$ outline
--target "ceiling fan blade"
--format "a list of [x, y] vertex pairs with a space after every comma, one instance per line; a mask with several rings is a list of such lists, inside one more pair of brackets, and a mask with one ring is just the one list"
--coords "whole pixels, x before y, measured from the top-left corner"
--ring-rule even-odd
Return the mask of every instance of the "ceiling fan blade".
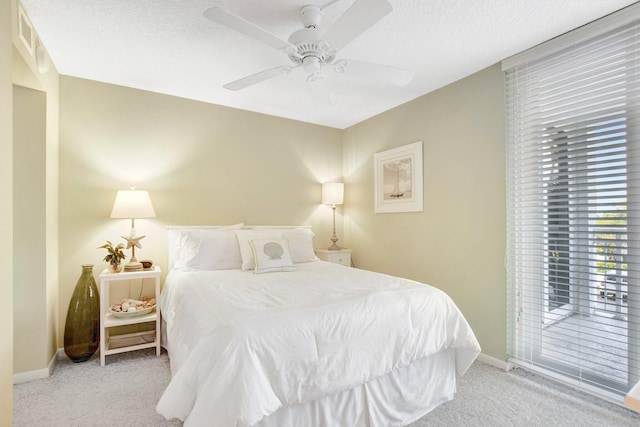
[[357, 0], [334, 24], [327, 32], [322, 39], [334, 49], [340, 50], [392, 11], [392, 7], [387, 0]]
[[324, 77], [321, 73], [317, 72], [308, 76], [307, 80], [309, 92], [311, 96], [312, 102], [315, 107], [320, 109], [327, 108], [331, 106], [331, 101], [329, 89], [326, 81]]
[[382, 65], [352, 60], [340, 60], [334, 63], [334, 72], [361, 77], [366, 77], [378, 80], [385, 83], [400, 86], [405, 86], [413, 79], [415, 72], [411, 70], [404, 69]]
[[242, 89], [281, 75], [290, 73], [292, 69], [297, 68], [297, 67], [280, 66], [262, 71], [245, 77], [235, 81], [223, 85], [224, 88], [235, 91]]
[[329, 2], [319, 8], [323, 11], [329, 8], [335, 4], [343, 0], [330, 0]]
[[277, 49], [295, 48], [289, 43], [281, 39], [251, 22], [229, 12], [219, 7], [212, 7], [203, 13], [204, 17], [218, 23]]

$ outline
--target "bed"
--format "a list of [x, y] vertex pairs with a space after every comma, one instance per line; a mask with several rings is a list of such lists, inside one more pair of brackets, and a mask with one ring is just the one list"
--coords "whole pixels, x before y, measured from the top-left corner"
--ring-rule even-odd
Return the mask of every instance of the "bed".
[[169, 271], [160, 299], [166, 347], [170, 358], [172, 378], [157, 405], [157, 411], [168, 419], [176, 418], [184, 421], [184, 426], [398, 426], [407, 425], [454, 397], [457, 377], [464, 374], [480, 352], [479, 344], [461, 312], [444, 292], [426, 284], [318, 260], [313, 253], [310, 227], [248, 227], [238, 224], [230, 227], [169, 227]]

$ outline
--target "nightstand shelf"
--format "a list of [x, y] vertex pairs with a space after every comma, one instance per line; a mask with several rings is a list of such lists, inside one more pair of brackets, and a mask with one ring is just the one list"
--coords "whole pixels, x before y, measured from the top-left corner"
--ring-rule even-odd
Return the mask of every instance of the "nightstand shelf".
[[352, 249], [344, 249], [337, 250], [315, 250], [315, 255], [321, 260], [338, 264], [343, 265], [349, 267], [351, 266], [351, 257]]
[[105, 327], [113, 327], [141, 323], [151, 322], [155, 321], [157, 316], [157, 312], [155, 310], [147, 314], [135, 317], [127, 318], [117, 317], [110, 313], [106, 314], [104, 324]]
[[[152, 269], [132, 272], [110, 273], [106, 270], [100, 274], [100, 303], [101, 307], [100, 316], [100, 358], [101, 366], [105, 365], [106, 356], [109, 355], [149, 348], [156, 348], [156, 355], [160, 356], [161, 350], [160, 334], [161, 316], [158, 301], [154, 310], [144, 315], [129, 317], [118, 317], [108, 312], [111, 305], [111, 287], [126, 281], [152, 279], [155, 283], [155, 293], [154, 298], [158, 299], [160, 294], [160, 279], [161, 269], [155, 265]], [[130, 333], [111, 334], [111, 328], [136, 325], [149, 324], [149, 329]]]

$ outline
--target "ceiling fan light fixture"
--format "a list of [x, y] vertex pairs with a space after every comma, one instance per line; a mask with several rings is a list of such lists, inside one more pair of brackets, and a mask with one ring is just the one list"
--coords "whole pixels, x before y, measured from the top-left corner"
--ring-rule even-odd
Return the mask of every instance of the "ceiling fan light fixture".
[[316, 73], [320, 71], [322, 64], [322, 59], [316, 56], [307, 56], [303, 58], [302, 62], [303, 68], [306, 72], [311, 73]]
[[296, 50], [287, 52], [290, 60], [296, 64], [304, 64], [304, 59], [308, 57], [314, 57], [318, 59], [321, 64], [328, 64], [333, 62], [336, 55], [336, 51], [329, 48], [329, 46], [322, 42], [317, 43], [315, 42], [304, 42], [296, 45]]

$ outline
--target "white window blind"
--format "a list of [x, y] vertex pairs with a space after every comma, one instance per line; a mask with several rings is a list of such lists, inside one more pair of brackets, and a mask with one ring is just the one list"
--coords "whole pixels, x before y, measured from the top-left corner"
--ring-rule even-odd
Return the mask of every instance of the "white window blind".
[[562, 40], [553, 40], [548, 54], [542, 44], [535, 52], [504, 63], [507, 131], [507, 210], [508, 356], [512, 362], [559, 377], [590, 391], [618, 400], [640, 379], [640, 19], [640, 8], [632, 7], [607, 18], [606, 25], [593, 24], [598, 31], [589, 31], [589, 25]]

